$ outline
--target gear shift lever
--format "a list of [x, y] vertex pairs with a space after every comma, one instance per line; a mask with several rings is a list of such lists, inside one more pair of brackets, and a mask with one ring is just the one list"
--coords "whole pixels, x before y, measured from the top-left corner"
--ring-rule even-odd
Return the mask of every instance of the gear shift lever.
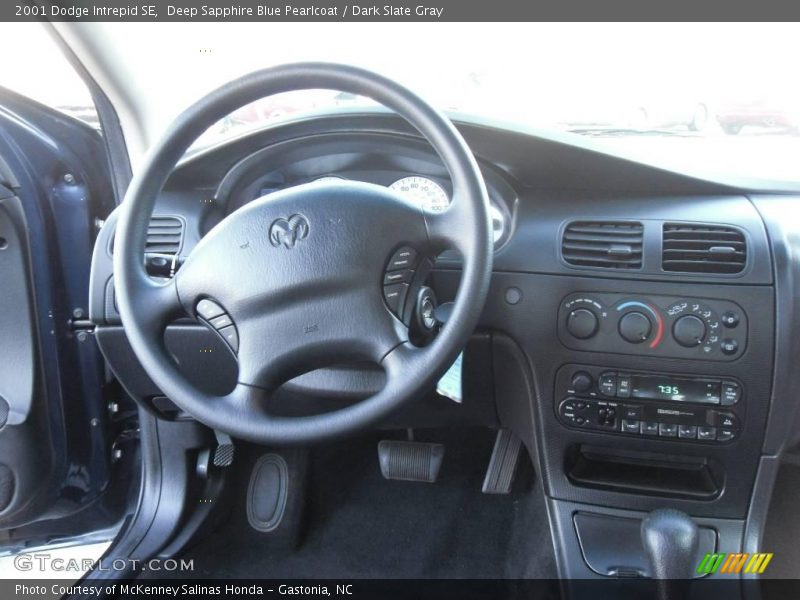
[[692, 519], [683, 512], [672, 509], [657, 509], [649, 514], [641, 523], [641, 540], [646, 553], [650, 567], [651, 577], [658, 580], [660, 600], [679, 600], [685, 597], [685, 589], [693, 575], [699, 537], [698, 528]]

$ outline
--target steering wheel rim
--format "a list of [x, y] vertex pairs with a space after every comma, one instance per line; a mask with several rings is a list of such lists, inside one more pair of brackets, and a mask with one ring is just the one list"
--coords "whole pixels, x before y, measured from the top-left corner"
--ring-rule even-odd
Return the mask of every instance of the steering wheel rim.
[[[489, 286], [493, 249], [487, 192], [478, 165], [460, 134], [446, 117], [401, 85], [368, 70], [330, 63], [297, 63], [265, 69], [245, 76], [215, 90], [184, 111], [149, 152], [126, 193], [115, 233], [114, 269], [117, 306], [132, 349], [151, 379], [173, 402], [202, 423], [241, 439], [272, 444], [306, 443], [338, 437], [373, 424], [434, 385], [462, 349], [478, 322]], [[338, 90], [372, 98], [404, 118], [433, 146], [451, 176], [453, 191], [450, 207], [441, 213], [428, 213], [387, 191], [368, 184], [302, 186], [256, 201], [231, 214], [198, 244], [174, 279], [158, 284], [146, 274], [143, 261], [147, 229], [157, 197], [177, 162], [200, 134], [231, 112], [255, 100], [283, 92], [320, 88]], [[411, 241], [428, 256], [450, 247], [462, 254], [463, 270], [454, 306], [447, 323], [429, 345], [419, 349], [406, 340], [396, 318], [384, 318], [367, 293], [380, 253]], [[240, 374], [236, 387], [228, 396], [210, 396], [195, 388], [177, 369], [163, 343], [163, 330], [176, 316], [193, 315], [198, 299], [228, 296], [229, 312], [242, 320]], [[267, 414], [265, 404], [274, 386], [294, 372], [285, 364], [296, 358], [311, 361], [324, 359], [333, 352], [357, 359], [372, 358], [386, 370], [386, 384], [380, 392], [358, 403], [330, 412], [305, 417], [279, 417]], [[294, 254], [280, 244], [268, 251], [270, 225], [297, 214], [310, 214], [310, 232], [302, 250]], [[251, 273], [263, 269], [259, 260], [284, 266], [266, 272], [286, 288], [287, 297], [264, 305], [261, 297], [271, 295], [257, 274], [243, 277], [239, 262]], [[313, 264], [333, 255], [357, 262], [346, 284], [336, 285], [328, 272]], [[322, 313], [320, 339], [287, 341], [287, 323], [296, 328], [315, 311]], [[330, 311], [342, 304], [337, 295], [357, 294], [351, 298], [369, 307], [369, 317], [346, 319], [341, 325]], [[306, 264], [299, 270], [309, 281], [331, 288], [318, 298], [292, 280], [295, 264]], [[229, 268], [239, 279], [228, 278], [219, 249], [232, 250], [235, 244], [249, 255], [236, 254]], [[294, 310], [281, 318], [269, 316], [297, 305], [298, 290], [305, 290], [303, 315]], [[253, 298], [240, 301], [228, 288], [240, 281]], [[216, 280], [202, 274], [202, 263], [216, 267]], [[293, 346], [281, 354], [264, 347]], [[332, 235], [334, 225], [341, 225], [346, 235]], [[264, 359], [268, 365], [245, 366], [245, 353], [250, 364]], [[381, 297], [381, 281], [376, 281], [374, 293]], [[264, 343], [263, 339], [279, 339], [281, 344]], [[268, 260], [253, 250], [271, 253]], [[368, 245], [370, 251], [354, 254]]]

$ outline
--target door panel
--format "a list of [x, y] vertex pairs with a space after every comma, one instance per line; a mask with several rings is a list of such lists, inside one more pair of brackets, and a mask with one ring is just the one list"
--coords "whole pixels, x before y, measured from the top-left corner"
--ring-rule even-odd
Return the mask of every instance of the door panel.
[[[0, 395], [0, 414], [8, 404], [7, 422], [0, 429], [0, 530], [6, 530], [6, 543], [26, 541], [26, 527], [56, 519], [62, 524], [97, 503], [109, 486], [112, 470], [110, 449], [114, 435], [104, 391], [108, 384], [103, 361], [90, 330], [80, 328], [88, 305], [89, 270], [97, 223], [115, 206], [103, 141], [98, 130], [0, 87], [0, 251]], [[107, 515], [96, 521], [99, 527], [108, 526]], [[56, 526], [37, 529], [44, 536]]]

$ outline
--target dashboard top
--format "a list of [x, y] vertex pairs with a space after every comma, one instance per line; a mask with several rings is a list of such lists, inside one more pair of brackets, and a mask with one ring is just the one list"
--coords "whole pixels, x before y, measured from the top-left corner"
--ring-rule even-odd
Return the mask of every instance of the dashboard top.
[[[487, 183], [496, 234], [495, 270], [576, 275], [589, 277], [683, 281], [715, 280], [724, 283], [770, 284], [772, 280], [767, 239], [761, 219], [746, 195], [746, 191], [637, 163], [559, 140], [473, 123], [457, 123], [458, 127], [476, 156]], [[186, 241], [182, 252], [186, 254], [201, 237], [233, 210], [271, 191], [331, 176], [390, 186], [408, 177], [416, 177], [430, 190], [441, 189], [447, 197], [450, 193], [449, 176], [433, 150], [403, 120], [383, 112], [367, 112], [356, 114], [331, 114], [290, 121], [238, 138], [185, 159], [170, 178], [157, 206], [157, 213], [179, 215], [186, 220]], [[746, 250], [746, 263], [738, 273], [669, 272], [663, 268], [663, 227], [677, 224], [722, 227], [741, 233]], [[564, 257], [563, 236], [571, 222], [640, 223], [642, 232], [640, 265], [635, 269], [597, 267], [571, 264]], [[441, 267], [457, 267], [457, 258], [446, 254], [439, 263]]]

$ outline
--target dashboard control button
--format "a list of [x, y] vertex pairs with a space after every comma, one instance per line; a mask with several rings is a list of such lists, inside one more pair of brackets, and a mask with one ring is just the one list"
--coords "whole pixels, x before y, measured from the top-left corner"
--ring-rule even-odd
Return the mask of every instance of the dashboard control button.
[[567, 317], [566, 327], [568, 332], [574, 337], [581, 339], [588, 339], [595, 335], [598, 329], [599, 324], [597, 316], [591, 310], [584, 308], [579, 308], [570, 312]]
[[721, 342], [720, 347], [723, 353], [727, 355], [732, 355], [736, 353], [738, 349], [738, 341], [731, 339], [726, 339]]
[[584, 402], [582, 401], [578, 401], [574, 403], [574, 408], [578, 410], [582, 410], [586, 408], [587, 406], [588, 405]]
[[631, 343], [638, 344], [647, 340], [652, 330], [652, 324], [649, 318], [641, 312], [635, 311], [626, 314], [620, 319], [619, 326], [619, 332], [623, 339]]
[[677, 319], [673, 326], [673, 336], [679, 345], [689, 348], [696, 347], [702, 343], [706, 334], [706, 326], [703, 320], [696, 316], [692, 315], [686, 315]]
[[728, 429], [719, 429], [717, 432], [716, 440], [723, 442], [733, 440], [736, 434], [734, 430]]
[[615, 396], [617, 388], [617, 377], [616, 373], [603, 373], [600, 377], [598, 386], [601, 393], [606, 396]]
[[736, 382], [723, 382], [721, 392], [721, 405], [726, 406], [732, 405], [738, 402], [741, 396], [741, 388]]
[[678, 437], [682, 439], [697, 439], [697, 426], [693, 425], [679, 425], [678, 430]]
[[225, 313], [224, 309], [216, 303], [208, 299], [203, 299], [197, 304], [196, 309], [197, 314], [204, 319], [209, 321], [213, 318], [221, 315]]
[[661, 423], [659, 426], [659, 437], [676, 437], [677, 435], [678, 426], [676, 424]]
[[230, 346], [234, 352], [238, 352], [239, 341], [237, 332], [235, 326], [230, 326], [219, 330], [219, 332]]
[[210, 320], [211, 325], [216, 329], [221, 329], [228, 326], [232, 325], [233, 323], [229, 315], [224, 314]]
[[586, 392], [591, 390], [594, 382], [592, 376], [588, 373], [584, 371], [579, 371], [574, 373], [571, 380], [571, 386], [574, 391], [580, 393]]
[[642, 405], [625, 405], [622, 410], [622, 418], [632, 420], [641, 420], [643, 414]]
[[650, 435], [654, 436], [658, 435], [659, 431], [659, 423], [653, 422], [641, 422], [640, 429], [641, 433], [645, 435]]
[[634, 433], [639, 434], [640, 424], [638, 420], [637, 420], [622, 419], [622, 431], [628, 433]]
[[738, 314], [732, 311], [726, 311], [721, 315], [721, 320], [724, 326], [728, 328], [734, 328], [740, 323], [740, 318]]
[[716, 427], [707, 427], [699, 426], [698, 431], [697, 440], [716, 440]]
[[736, 421], [736, 417], [733, 413], [720, 411], [710, 411], [713, 413], [712, 418], [713, 422], [712, 424], [718, 427], [731, 428], [737, 425]]
[[616, 395], [620, 398], [630, 398], [631, 394], [631, 379], [629, 375], [619, 374], [617, 380], [617, 391]]
[[413, 268], [415, 264], [417, 256], [417, 251], [407, 245], [397, 250], [392, 257], [387, 268], [388, 271]]
[[384, 286], [384, 297], [391, 311], [398, 316], [402, 316], [402, 313], [409, 285], [405, 283]]
[[384, 285], [389, 285], [397, 283], [408, 283], [413, 279], [414, 271], [410, 269], [403, 269], [405, 270], [392, 271], [386, 272], [384, 276]]

